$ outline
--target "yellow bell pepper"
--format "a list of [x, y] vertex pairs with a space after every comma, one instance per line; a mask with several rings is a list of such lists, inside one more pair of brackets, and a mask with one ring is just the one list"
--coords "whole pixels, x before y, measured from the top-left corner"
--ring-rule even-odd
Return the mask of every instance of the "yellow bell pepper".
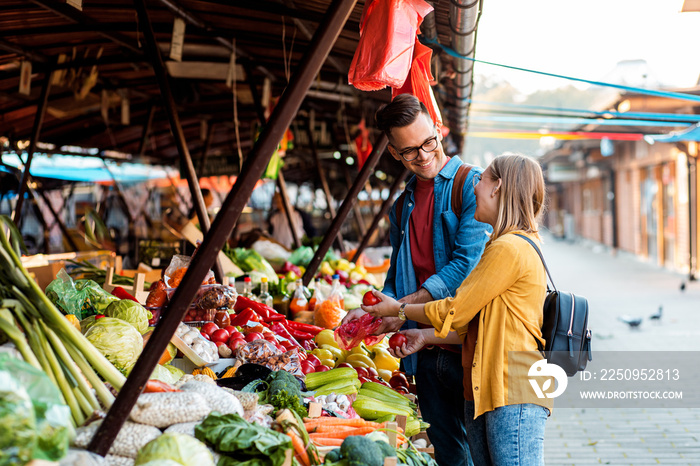
[[352, 354], [347, 357], [345, 362], [349, 363], [352, 367], [361, 367], [372, 368], [377, 369], [376, 365], [369, 356], [361, 354]]
[[382, 348], [374, 348], [372, 359], [377, 368], [387, 370], [392, 372], [399, 369], [399, 359], [393, 357], [386, 349]]
[[324, 329], [315, 336], [314, 340], [317, 346], [325, 345], [329, 345], [337, 348], [338, 346], [334, 338], [334, 331], [330, 329]]
[[330, 352], [337, 363], [339, 363], [344, 362], [346, 358], [346, 354], [344, 354], [343, 350], [341, 350], [337, 347], [331, 345], [325, 344], [324, 345], [320, 345], [319, 348], [323, 349]]
[[390, 339], [389, 338], [385, 336], [384, 338], [374, 345], [370, 346], [368, 346], [368, 349], [373, 350], [376, 348], [379, 348], [388, 349], [389, 345], [388, 340]]
[[332, 353], [326, 349], [318, 348], [311, 351], [321, 362], [321, 364], [334, 368], [335, 366], [335, 359]]
[[377, 371], [379, 375], [384, 381], [389, 382], [392, 376], [392, 372], [388, 370], [384, 369], [381, 369], [377, 368]]
[[326, 261], [323, 261], [320, 269], [322, 274], [327, 275], [333, 275], [335, 272], [330, 263]]
[[353, 354], [368, 355], [371, 353], [367, 348], [364, 343], [359, 343], [361, 344], [349, 350], [350, 354]]
[[336, 269], [344, 271], [349, 271], [351, 268], [351, 263], [347, 260], [342, 258], [337, 261], [336, 265]]

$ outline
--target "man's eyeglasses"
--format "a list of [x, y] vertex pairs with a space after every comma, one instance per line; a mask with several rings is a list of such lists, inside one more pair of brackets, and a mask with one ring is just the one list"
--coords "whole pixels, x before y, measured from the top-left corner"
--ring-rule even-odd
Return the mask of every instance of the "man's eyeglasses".
[[410, 162], [418, 158], [419, 152], [417, 151], [421, 150], [426, 153], [432, 152], [437, 149], [438, 143], [438, 137], [437, 135], [433, 137], [426, 140], [421, 146], [407, 149], [397, 153], [407, 162]]
[[472, 179], [473, 183], [473, 187], [475, 188], [477, 184], [481, 181], [483, 175], [481, 174], [477, 174], [479, 175], [475, 175]]

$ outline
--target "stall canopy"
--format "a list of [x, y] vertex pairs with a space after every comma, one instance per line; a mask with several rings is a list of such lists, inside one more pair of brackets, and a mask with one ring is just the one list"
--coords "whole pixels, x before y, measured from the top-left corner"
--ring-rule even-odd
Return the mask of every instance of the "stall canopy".
[[653, 144], [656, 142], [669, 143], [673, 142], [694, 141], [700, 141], [700, 124], [696, 124], [681, 131], [670, 132], [666, 134], [646, 135], [644, 138], [649, 144]]
[[[0, 9], [0, 141], [3, 151], [19, 151], [18, 146], [30, 139], [47, 73], [51, 73], [47, 109], [38, 140], [59, 147], [67, 145], [111, 150], [148, 163], [177, 166], [179, 156], [152, 63], [146, 51], [144, 25], [139, 23], [132, 0], [97, 0], [66, 2], [62, 0], [4, 0]], [[157, 44], [163, 56], [184, 135], [196, 169], [203, 158], [209, 165], [220, 167], [221, 172], [206, 175], [237, 175], [243, 158], [250, 152], [258, 134], [259, 102], [269, 111], [288, 84], [321, 21], [332, 1], [164, 0], [146, 1]], [[294, 147], [287, 154], [285, 176], [289, 182], [305, 182], [315, 163], [308, 149], [306, 126], [311, 120], [322, 164], [331, 167], [345, 164], [347, 156], [353, 156], [357, 127], [363, 118], [372, 126], [376, 109], [390, 99], [391, 91], [361, 92], [348, 85], [348, 70], [359, 40], [359, 26], [365, 1], [358, 1], [290, 127]], [[456, 144], [445, 144], [459, 153], [466, 130], [466, 99], [471, 93], [471, 64], [435, 50], [432, 71], [436, 81], [435, 93]], [[422, 33], [444, 45], [473, 55], [479, 2], [437, 2], [425, 21]], [[378, 167], [392, 177], [400, 175], [402, 167], [386, 159]], [[342, 171], [332, 170], [329, 176], [345, 185]], [[449, 25], [469, 31], [456, 35]], [[332, 156], [339, 150], [343, 157]], [[374, 130], [370, 139], [378, 139]]]

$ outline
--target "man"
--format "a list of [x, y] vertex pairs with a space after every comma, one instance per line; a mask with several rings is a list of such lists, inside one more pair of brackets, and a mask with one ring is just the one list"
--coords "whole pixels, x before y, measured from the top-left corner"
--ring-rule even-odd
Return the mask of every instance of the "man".
[[[389, 138], [388, 149], [392, 156], [413, 173], [402, 195], [390, 211], [392, 256], [383, 291], [403, 303], [423, 303], [452, 296], [479, 260], [487, 240], [488, 226], [474, 220], [475, 202], [472, 180], [483, 171], [475, 166], [467, 174], [462, 186], [462, 205], [458, 215], [453, 212], [452, 191], [456, 176], [462, 163], [460, 159], [447, 157], [442, 147], [440, 125], [434, 124], [425, 105], [412, 95], [402, 94], [376, 113], [377, 125]], [[421, 413], [430, 426], [428, 434], [435, 449], [435, 458], [439, 465], [471, 465], [466, 438], [462, 363], [459, 337], [453, 332], [445, 339], [437, 339], [433, 328], [418, 328], [415, 322], [405, 322], [399, 318], [385, 319], [378, 333], [398, 331], [405, 323], [406, 331], [422, 336], [427, 346], [417, 354], [403, 359], [404, 368], [409, 375], [415, 374]], [[344, 321], [360, 318], [364, 311], [358, 309], [350, 312]]]

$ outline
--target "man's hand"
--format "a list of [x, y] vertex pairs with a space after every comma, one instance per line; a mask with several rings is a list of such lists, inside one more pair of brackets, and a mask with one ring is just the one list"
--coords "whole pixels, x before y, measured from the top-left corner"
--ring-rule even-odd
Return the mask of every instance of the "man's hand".
[[422, 349], [426, 344], [426, 333], [429, 332], [433, 333], [435, 331], [431, 328], [425, 329], [410, 329], [399, 332], [404, 335], [408, 340], [398, 349], [390, 348], [388, 349], [389, 353], [398, 358], [404, 358]]

